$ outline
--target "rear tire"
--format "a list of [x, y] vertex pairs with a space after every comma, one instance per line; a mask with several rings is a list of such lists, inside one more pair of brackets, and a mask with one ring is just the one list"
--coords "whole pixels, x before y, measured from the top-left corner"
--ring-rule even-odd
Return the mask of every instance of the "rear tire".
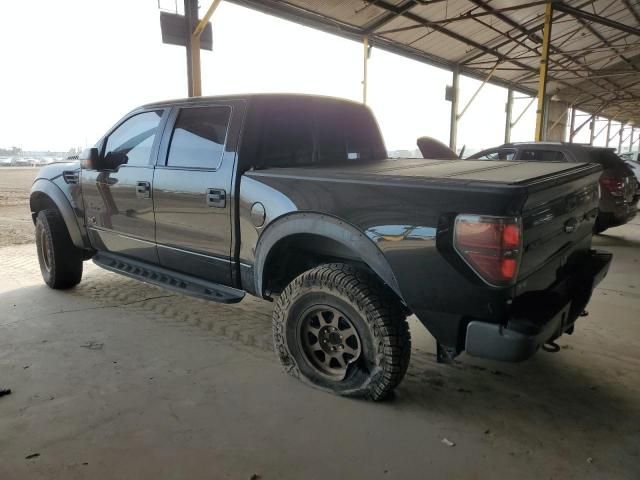
[[285, 370], [293, 376], [317, 388], [340, 395], [378, 400], [387, 398], [404, 377], [409, 363], [411, 343], [405, 311], [396, 297], [372, 274], [345, 264], [328, 264], [310, 270], [300, 275], [289, 284], [277, 300], [273, 316], [273, 332], [275, 349]]
[[57, 210], [50, 209], [38, 212], [36, 223], [36, 241], [39, 263], [43, 279], [48, 286], [54, 289], [67, 289], [75, 286], [81, 281], [83, 270], [83, 255], [81, 250], [74, 246], [69, 235], [67, 228], [61, 215]]

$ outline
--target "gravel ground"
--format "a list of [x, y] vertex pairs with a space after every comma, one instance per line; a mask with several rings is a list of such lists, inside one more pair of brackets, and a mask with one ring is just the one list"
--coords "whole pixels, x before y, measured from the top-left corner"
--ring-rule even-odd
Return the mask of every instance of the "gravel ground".
[[1, 167], [0, 172], [0, 247], [11, 245], [30, 243], [34, 241], [34, 230], [29, 209], [29, 191], [39, 168]]
[[561, 337], [559, 353], [540, 353], [522, 364], [502, 364], [461, 355], [453, 365], [436, 364], [434, 341], [412, 316], [409, 321], [413, 339], [412, 358], [407, 375], [392, 401], [377, 404], [340, 398], [311, 389], [282, 373], [272, 350], [270, 320], [272, 304], [249, 297], [237, 305], [212, 304], [151, 286], [102, 270], [87, 261], [83, 281], [71, 291], [53, 291], [42, 284], [33, 244], [16, 245], [32, 239], [26, 196], [36, 169], [0, 169], [2, 240], [0, 255], [0, 387], [12, 388], [12, 393], [0, 399], [0, 479], [156, 479], [160, 478], [221, 479], [403, 479], [416, 478], [471, 479], [640, 479], [640, 220], [595, 238], [593, 246], [614, 252], [614, 262], [607, 278], [594, 293], [587, 317], [580, 319], [574, 335]]

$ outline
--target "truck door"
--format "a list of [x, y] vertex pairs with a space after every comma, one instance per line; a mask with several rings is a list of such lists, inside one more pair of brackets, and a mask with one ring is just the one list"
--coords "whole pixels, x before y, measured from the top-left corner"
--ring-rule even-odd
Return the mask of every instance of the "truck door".
[[239, 133], [244, 111], [244, 103], [231, 101], [175, 107], [172, 111], [160, 151], [153, 184], [153, 197], [156, 225], [156, 238], [160, 263], [164, 267], [218, 283], [231, 285], [232, 267], [231, 261], [232, 249], [233, 182]]
[[160, 140], [160, 130], [165, 110], [156, 110], [139, 112], [125, 118], [102, 142], [101, 151], [109, 168], [104, 170], [97, 170], [83, 167], [81, 178], [82, 192], [85, 205], [86, 224], [92, 245], [97, 249], [121, 254], [152, 263], [159, 263], [156, 249], [153, 204], [151, 199], [154, 165]]

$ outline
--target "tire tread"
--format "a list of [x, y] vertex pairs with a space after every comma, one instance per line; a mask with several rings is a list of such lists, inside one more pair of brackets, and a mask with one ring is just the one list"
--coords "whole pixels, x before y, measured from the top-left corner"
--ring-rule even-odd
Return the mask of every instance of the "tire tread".
[[283, 291], [276, 302], [273, 317], [273, 333], [275, 349], [286, 371], [297, 378], [301, 376], [300, 372], [286, 345], [285, 328], [287, 313], [295, 299], [306, 289], [313, 287], [325, 289], [349, 300], [360, 312], [369, 326], [380, 357], [380, 369], [363, 388], [355, 392], [350, 392], [350, 395], [376, 400], [382, 400], [388, 397], [403, 379], [409, 364], [411, 349], [411, 339], [405, 312], [398, 299], [372, 273], [348, 264], [335, 263], [322, 265], [307, 271], [295, 278]]
[[44, 229], [52, 248], [52, 265], [50, 273], [48, 277], [43, 270], [43, 277], [48, 286], [54, 289], [66, 289], [74, 287], [81, 281], [83, 270], [83, 266], [82, 251], [75, 246], [72, 241], [69, 234], [64, 220], [59, 212], [53, 209], [39, 211], [37, 218], [36, 225], [36, 229]]

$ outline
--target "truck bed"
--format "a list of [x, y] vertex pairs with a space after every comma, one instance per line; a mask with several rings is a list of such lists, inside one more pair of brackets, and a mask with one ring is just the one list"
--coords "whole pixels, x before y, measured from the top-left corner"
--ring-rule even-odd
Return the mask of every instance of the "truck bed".
[[[323, 211], [341, 218], [348, 218], [361, 230], [372, 236], [378, 232], [401, 231], [403, 225], [434, 232], [434, 237], [443, 238], [441, 255], [450, 255], [445, 250], [451, 242], [452, 223], [458, 213], [470, 214], [519, 217], [523, 227], [523, 247], [518, 279], [517, 295], [533, 289], [543, 289], [555, 282], [566, 268], [567, 263], [579, 263], [582, 255], [588, 253], [598, 202], [598, 179], [601, 173], [600, 165], [593, 164], [534, 162], [403, 159], [387, 159], [374, 162], [354, 162], [350, 164], [275, 168], [246, 172], [246, 176], [267, 184], [286, 195], [300, 211]], [[404, 245], [376, 238], [380, 248], [392, 251]], [[428, 266], [428, 246], [417, 242], [414, 248], [425, 249], [422, 265]]]
[[298, 177], [311, 179], [358, 180], [374, 180], [378, 177], [387, 177], [385, 181], [396, 179], [402, 182], [418, 179], [423, 182], [427, 180], [438, 180], [459, 183], [484, 183], [520, 186], [540, 186], [549, 182], [566, 181], [598, 171], [599, 167], [592, 164], [580, 164], [561, 162], [533, 162], [499, 161], [399, 159], [386, 159], [381, 161], [369, 162], [356, 162], [338, 165], [314, 166], [306, 166], [260, 170], [260, 172], [279, 176]]

